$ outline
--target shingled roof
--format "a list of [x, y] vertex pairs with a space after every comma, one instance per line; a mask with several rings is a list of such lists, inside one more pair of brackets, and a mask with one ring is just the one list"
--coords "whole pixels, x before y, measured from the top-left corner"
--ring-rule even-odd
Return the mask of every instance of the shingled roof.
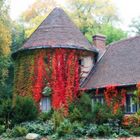
[[140, 81], [140, 36], [136, 36], [136, 37], [131, 38], [120, 41], [115, 43], [108, 46], [107, 50], [104, 55], [93, 69], [87, 78], [84, 82], [82, 86], [84, 88], [91, 89], [98, 88], [102, 88], [108, 85], [113, 84], [120, 86], [134, 85], [138, 82]]
[[97, 54], [97, 52], [96, 48], [91, 45], [81, 32], [74, 24], [63, 10], [59, 8], [55, 8], [48, 16], [39, 26], [35, 31], [29, 38], [22, 47], [22, 48], [18, 50], [18, 51], [30, 49], [47, 48], [68, 48], [84, 50], [96, 52]]

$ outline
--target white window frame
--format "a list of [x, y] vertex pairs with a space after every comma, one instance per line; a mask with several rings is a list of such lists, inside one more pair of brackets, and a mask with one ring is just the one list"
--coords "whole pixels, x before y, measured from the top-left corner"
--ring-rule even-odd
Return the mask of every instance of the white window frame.
[[92, 105], [93, 107], [95, 103], [99, 103], [104, 104], [104, 96], [102, 95], [97, 95], [93, 97], [92, 100]]
[[[137, 112], [140, 107], [140, 105], [138, 103], [134, 103], [133, 99], [131, 98], [133, 98], [133, 94], [128, 93], [126, 96], [128, 97], [126, 97], [125, 108], [125, 114], [133, 114]], [[130, 105], [127, 105], [127, 100], [129, 96], [130, 101]], [[128, 108], [129, 106], [130, 110], [128, 112]], [[135, 110], [134, 108], [135, 106]]]

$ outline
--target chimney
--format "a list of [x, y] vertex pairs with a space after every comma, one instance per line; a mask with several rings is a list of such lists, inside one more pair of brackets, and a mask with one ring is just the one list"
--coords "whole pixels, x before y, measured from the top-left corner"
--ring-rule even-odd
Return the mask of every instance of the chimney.
[[93, 43], [95, 46], [99, 51], [99, 56], [101, 56], [106, 50], [106, 43], [105, 45], [106, 41], [106, 37], [104, 35], [96, 34], [98, 35], [94, 35], [93, 38]]

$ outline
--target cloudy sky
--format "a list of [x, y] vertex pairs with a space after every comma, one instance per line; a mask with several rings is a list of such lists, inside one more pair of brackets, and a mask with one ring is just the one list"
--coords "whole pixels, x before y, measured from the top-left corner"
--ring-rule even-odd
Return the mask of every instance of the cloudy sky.
[[[122, 21], [120, 25], [124, 30], [128, 30], [128, 26], [130, 23], [132, 19], [132, 18], [140, 16], [140, 0], [112, 0], [115, 4], [118, 9], [118, 13], [120, 18], [121, 18]], [[14, 19], [18, 19], [19, 15], [28, 8], [28, 6], [32, 4], [35, 0], [11, 0], [11, 9], [10, 14], [13, 20]], [[62, 5], [64, 0], [59, 0], [57, 1], [61, 3]]]

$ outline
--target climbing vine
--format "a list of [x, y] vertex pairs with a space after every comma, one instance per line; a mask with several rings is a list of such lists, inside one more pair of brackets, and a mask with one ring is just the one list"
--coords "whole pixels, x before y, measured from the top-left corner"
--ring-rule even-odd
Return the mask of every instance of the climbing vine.
[[32, 96], [38, 104], [40, 100], [43, 95], [43, 93], [42, 95], [43, 90], [46, 86], [51, 88], [52, 94], [51, 92], [52, 104], [53, 109], [57, 109], [64, 108], [64, 112], [67, 116], [68, 110], [68, 105], [76, 98], [78, 94], [79, 84], [79, 68], [78, 55], [77, 51], [73, 50], [60, 49], [50, 50], [45, 50], [41, 49], [43, 50], [34, 50], [33, 52], [23, 53], [19, 53], [16, 59], [15, 66], [15, 89], [14, 87], [15, 97], [16, 95], [27, 96]]
[[119, 91], [120, 90], [117, 90], [116, 86], [112, 85], [108, 85], [110, 86], [107, 86], [104, 92], [105, 100], [108, 106], [112, 108], [113, 110], [114, 115], [118, 110], [119, 109], [124, 106], [126, 98], [126, 91], [123, 89]]

